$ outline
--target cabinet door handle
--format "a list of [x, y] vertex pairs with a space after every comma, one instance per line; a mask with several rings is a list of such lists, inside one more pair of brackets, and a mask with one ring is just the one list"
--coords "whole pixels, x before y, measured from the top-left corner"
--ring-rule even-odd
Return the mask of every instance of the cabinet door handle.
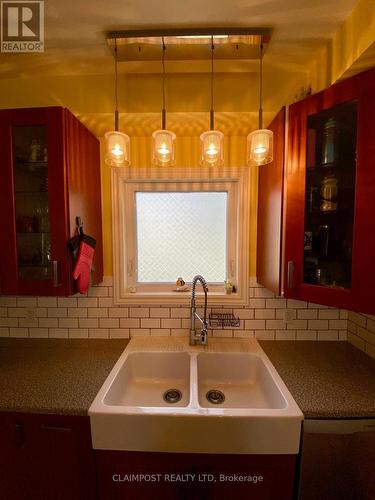
[[53, 285], [54, 287], [58, 287], [62, 285], [61, 284], [59, 280], [59, 261], [55, 260], [53, 262]]
[[22, 423], [18, 423], [18, 421], [15, 425], [16, 437], [16, 443], [19, 448], [23, 448], [24, 447], [26, 443], [26, 439], [25, 435], [24, 426]]
[[41, 429], [45, 431], [59, 432], [64, 433], [68, 433], [72, 432], [72, 429], [68, 427], [64, 427], [45, 425], [41, 425]]
[[287, 266], [287, 287], [290, 288], [294, 288], [294, 272], [295, 266], [294, 261], [288, 261]]

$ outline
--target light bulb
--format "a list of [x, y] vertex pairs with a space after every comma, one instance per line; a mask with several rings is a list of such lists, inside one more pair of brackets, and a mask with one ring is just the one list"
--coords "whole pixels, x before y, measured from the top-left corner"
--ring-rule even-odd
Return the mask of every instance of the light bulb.
[[118, 167], [122, 166], [126, 166], [130, 165], [130, 139], [127, 135], [117, 131], [113, 131], [105, 133], [106, 145], [105, 162], [110, 165]]
[[176, 136], [173, 132], [166, 130], [157, 130], [152, 135], [153, 142], [152, 153], [152, 161], [154, 165], [166, 166], [173, 165], [175, 158], [175, 149], [174, 147]]
[[247, 161], [249, 165], [264, 165], [273, 162], [273, 131], [266, 129], [260, 129], [250, 133], [247, 138]]
[[211, 130], [201, 134], [200, 139], [200, 145], [201, 151], [200, 155], [201, 159], [201, 164], [209, 166], [222, 166], [224, 159], [223, 144], [224, 134], [219, 131]]

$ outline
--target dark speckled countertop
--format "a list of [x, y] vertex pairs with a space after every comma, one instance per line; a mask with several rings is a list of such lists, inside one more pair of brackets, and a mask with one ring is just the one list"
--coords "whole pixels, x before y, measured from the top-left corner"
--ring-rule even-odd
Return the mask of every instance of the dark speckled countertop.
[[0, 411], [17, 411], [31, 413], [41, 413], [79, 415], [87, 415], [88, 409], [107, 376], [127, 344], [128, 340], [86, 340], [76, 339], [72, 340], [58, 339], [0, 339]]
[[290, 391], [296, 402], [304, 413], [305, 418], [375, 418], [375, 361], [365, 354], [346, 342], [282, 341], [260, 341], [261, 346], [268, 356]]
[[[93, 400], [113, 366], [128, 343], [124, 340], [0, 339], [0, 411], [16, 411], [32, 413], [43, 413], [77, 415], [86, 415]], [[306, 418], [375, 418], [375, 361], [346, 342], [272, 341], [261, 341], [261, 345], [283, 379]]]

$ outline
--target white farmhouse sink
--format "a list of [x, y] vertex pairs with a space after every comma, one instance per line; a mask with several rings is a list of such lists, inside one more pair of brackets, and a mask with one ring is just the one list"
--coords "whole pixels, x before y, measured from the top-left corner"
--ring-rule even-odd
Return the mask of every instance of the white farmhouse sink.
[[[205, 453], [296, 454], [299, 450], [302, 413], [264, 352], [255, 339], [209, 339], [209, 346], [190, 346], [187, 339], [167, 337], [139, 337], [131, 340], [101, 388], [89, 410], [93, 444], [95, 449]], [[211, 402], [206, 398], [209, 392]], [[166, 394], [171, 397], [169, 403]]]
[[[284, 409], [288, 406], [286, 401], [260, 356], [250, 353], [202, 353], [197, 355], [198, 377], [198, 398], [200, 406], [208, 408], [215, 408], [220, 404], [220, 408], [240, 408], [249, 409], [253, 408], [274, 409]], [[206, 396], [211, 391], [212, 403]], [[225, 397], [224, 401], [220, 403], [220, 393]], [[216, 398], [215, 390], [219, 394]]]
[[186, 406], [189, 402], [190, 378], [190, 356], [184, 352], [134, 352], [129, 354], [119, 370], [104, 399], [106, 405], [131, 407], [167, 407], [171, 406], [163, 398], [163, 394], [169, 389], [180, 391], [182, 397], [179, 401], [173, 402], [174, 406]]

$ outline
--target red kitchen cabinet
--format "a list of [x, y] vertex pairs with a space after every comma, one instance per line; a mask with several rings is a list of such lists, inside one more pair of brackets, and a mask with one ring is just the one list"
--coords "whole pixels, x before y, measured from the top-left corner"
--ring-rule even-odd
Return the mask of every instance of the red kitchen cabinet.
[[88, 417], [47, 415], [36, 415], [4, 412], [0, 414], [0, 497], [9, 500], [40, 500], [92, 500], [96, 498], [96, 481], [93, 451], [91, 445], [90, 425]]
[[375, 314], [375, 233], [374, 229], [375, 213], [375, 142], [373, 138], [375, 127], [375, 70], [371, 70], [347, 79], [290, 106], [288, 110], [288, 119], [286, 156], [284, 171], [282, 165], [284, 142], [282, 115], [278, 115], [272, 124], [275, 136], [275, 159], [272, 165], [260, 167], [259, 183], [258, 236], [258, 253], [257, 276], [260, 283], [285, 297], [372, 314]]
[[92, 283], [99, 283], [102, 279], [102, 237], [101, 214], [100, 161], [99, 140], [67, 110], [61, 107], [0, 110], [0, 211], [2, 218], [0, 237], [0, 294], [68, 296], [76, 292], [72, 276], [72, 261], [67, 243], [76, 231], [76, 217], [80, 217], [86, 233], [95, 238], [97, 242], [94, 261], [95, 270], [92, 275]]
[[239, 455], [139, 452], [95, 450], [98, 485], [98, 500], [142, 499], [165, 500], [215, 500], [240, 499], [267, 500], [292, 500], [296, 477], [296, 455]]
[[375, 127], [375, 69], [360, 74], [336, 84], [325, 90], [291, 106], [289, 110], [289, 141], [288, 146], [284, 276], [285, 282], [285, 296], [297, 299], [368, 313], [375, 313], [375, 233], [374, 229], [375, 213], [375, 143], [373, 139]]
[[274, 158], [271, 164], [259, 167], [258, 178], [257, 251], [257, 281], [268, 289], [279, 295], [281, 294], [281, 270], [282, 248], [283, 206], [285, 138], [285, 108], [282, 108], [271, 123], [268, 128], [273, 131], [274, 137]]

